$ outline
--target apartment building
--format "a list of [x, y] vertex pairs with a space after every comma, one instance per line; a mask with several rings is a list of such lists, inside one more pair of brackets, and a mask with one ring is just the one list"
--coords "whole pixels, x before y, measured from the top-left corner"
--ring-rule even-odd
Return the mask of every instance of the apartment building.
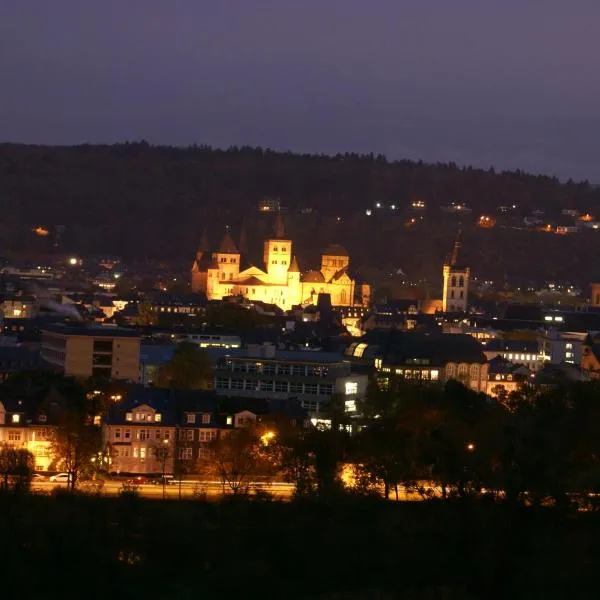
[[137, 382], [139, 378], [140, 337], [136, 330], [111, 325], [65, 324], [60, 323], [45, 326], [42, 333], [41, 358], [48, 364], [66, 375], [82, 378], [116, 379]]

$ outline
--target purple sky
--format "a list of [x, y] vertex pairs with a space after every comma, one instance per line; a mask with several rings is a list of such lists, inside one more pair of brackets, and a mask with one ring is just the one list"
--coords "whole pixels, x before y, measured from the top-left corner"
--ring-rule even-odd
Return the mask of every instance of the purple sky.
[[58, 144], [146, 139], [151, 142], [184, 145], [196, 142], [220, 146], [249, 144], [306, 152], [371, 151], [399, 157], [528, 170], [600, 182], [599, 142], [600, 138], [600, 1], [594, 0], [125, 0], [1, 0], [0, 5], [0, 141]]

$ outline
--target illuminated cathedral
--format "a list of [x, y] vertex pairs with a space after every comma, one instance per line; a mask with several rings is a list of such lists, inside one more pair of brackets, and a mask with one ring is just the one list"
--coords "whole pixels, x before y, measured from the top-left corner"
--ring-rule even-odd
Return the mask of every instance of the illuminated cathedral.
[[320, 269], [301, 273], [296, 257], [293, 253], [293, 242], [285, 236], [283, 221], [280, 214], [277, 219], [273, 237], [264, 241], [263, 263], [260, 267], [252, 264], [242, 266], [242, 255], [227, 230], [217, 251], [211, 253], [204, 237], [191, 268], [191, 287], [193, 292], [204, 292], [209, 300], [217, 300], [229, 296], [242, 296], [248, 299], [276, 305], [285, 310], [289, 310], [294, 306], [316, 304], [319, 294], [329, 294], [332, 306], [368, 306], [371, 292], [369, 284], [359, 284], [349, 274], [350, 256], [342, 246], [335, 244], [328, 247], [322, 256]]

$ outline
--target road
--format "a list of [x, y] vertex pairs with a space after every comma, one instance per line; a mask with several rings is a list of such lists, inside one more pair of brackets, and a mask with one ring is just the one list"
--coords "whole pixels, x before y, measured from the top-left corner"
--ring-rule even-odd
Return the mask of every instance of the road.
[[[181, 488], [175, 483], [164, 486], [152, 484], [144, 484], [136, 486], [137, 491], [142, 497], [162, 498], [164, 493], [164, 498], [176, 499], [180, 497], [198, 497], [217, 498], [223, 495], [222, 485], [218, 482], [182, 482]], [[289, 500], [293, 494], [294, 485], [286, 483], [273, 483], [269, 485], [251, 484], [252, 489], [262, 489], [278, 499]], [[106, 480], [99, 491], [104, 495], [115, 496], [123, 491], [125, 482], [121, 480]], [[32, 483], [32, 491], [39, 493], [49, 493], [56, 488], [66, 488], [67, 484], [45, 481]], [[79, 486], [83, 490], [90, 490], [94, 489], [86, 481]]]

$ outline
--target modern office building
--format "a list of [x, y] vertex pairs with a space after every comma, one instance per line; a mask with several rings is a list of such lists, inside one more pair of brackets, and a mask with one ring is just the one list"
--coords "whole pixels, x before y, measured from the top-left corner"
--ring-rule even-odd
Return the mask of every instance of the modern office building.
[[215, 371], [215, 387], [219, 395], [282, 399], [290, 398], [297, 399], [312, 418], [319, 419], [327, 414], [327, 407], [334, 396], [343, 397], [347, 412], [354, 412], [357, 402], [365, 396], [368, 380], [366, 375], [353, 373], [351, 361], [336, 353], [306, 351], [282, 351], [270, 345], [256, 346], [237, 351], [233, 351], [217, 360]]

